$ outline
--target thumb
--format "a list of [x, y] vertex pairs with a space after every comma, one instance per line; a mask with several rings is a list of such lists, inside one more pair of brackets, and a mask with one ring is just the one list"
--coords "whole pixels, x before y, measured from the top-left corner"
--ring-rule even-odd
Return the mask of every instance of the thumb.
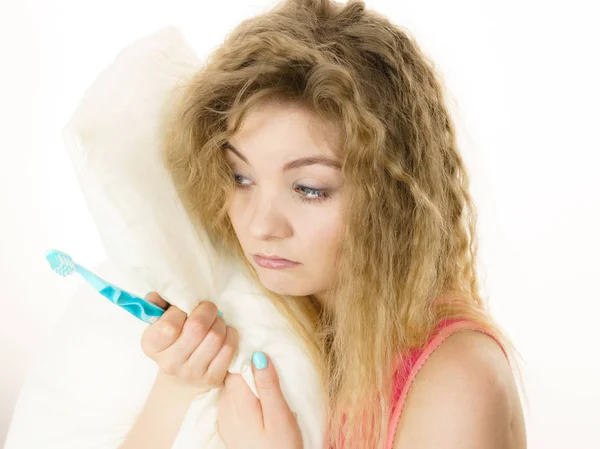
[[266, 427], [277, 422], [281, 422], [281, 419], [293, 415], [285, 399], [281, 389], [277, 372], [270, 358], [261, 352], [255, 352], [252, 357], [253, 371], [255, 384], [261, 405], [263, 416], [264, 426]]

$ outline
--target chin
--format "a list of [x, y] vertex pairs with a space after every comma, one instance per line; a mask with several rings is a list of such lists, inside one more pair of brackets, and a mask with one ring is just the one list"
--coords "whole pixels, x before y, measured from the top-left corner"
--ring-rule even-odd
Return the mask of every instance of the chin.
[[262, 284], [265, 288], [277, 294], [281, 295], [302, 296], [306, 296], [312, 294], [314, 290], [306, 287], [302, 282], [291, 282], [288, 280], [273, 281], [272, 279], [267, 279], [263, 276], [259, 276]]

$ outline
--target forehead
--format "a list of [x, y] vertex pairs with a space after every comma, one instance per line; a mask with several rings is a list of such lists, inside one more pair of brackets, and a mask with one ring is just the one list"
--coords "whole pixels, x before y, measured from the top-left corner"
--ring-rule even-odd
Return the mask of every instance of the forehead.
[[295, 103], [275, 103], [271, 102], [252, 109], [247, 113], [239, 130], [228, 141], [250, 159], [255, 155], [272, 158], [285, 162], [299, 156], [314, 156], [321, 155], [336, 158], [337, 129], [333, 124], [323, 121], [314, 113], [307, 108]]

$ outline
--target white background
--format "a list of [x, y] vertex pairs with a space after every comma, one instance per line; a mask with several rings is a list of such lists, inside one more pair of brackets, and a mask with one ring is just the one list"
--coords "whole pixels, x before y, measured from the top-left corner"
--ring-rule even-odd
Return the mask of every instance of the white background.
[[[423, 0], [383, 1], [367, 0], [367, 5], [412, 31], [443, 73], [459, 115], [460, 145], [471, 171], [473, 195], [479, 209], [480, 256], [483, 292], [490, 296], [496, 318], [513, 339], [525, 359], [524, 372], [530, 404], [525, 410], [530, 449], [600, 448], [600, 356], [599, 317], [600, 189], [599, 122], [600, 87], [598, 11], [592, 10], [595, 2]], [[84, 91], [125, 45], [166, 25], [178, 25], [199, 55], [205, 56], [237, 23], [271, 5], [273, 1], [150, 1], [118, 0], [86, 1], [0, 0], [0, 272], [2, 323], [0, 327], [0, 445], [9, 425], [11, 412], [25, 373], [38, 348], [64, 310], [74, 284], [51, 273], [44, 258], [45, 249], [58, 248], [76, 256], [83, 265], [94, 265], [103, 259], [104, 252], [73, 173], [59, 134]]]

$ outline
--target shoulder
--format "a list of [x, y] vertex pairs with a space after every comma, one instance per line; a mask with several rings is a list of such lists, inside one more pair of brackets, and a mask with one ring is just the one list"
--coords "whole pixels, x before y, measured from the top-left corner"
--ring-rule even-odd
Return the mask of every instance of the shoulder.
[[501, 347], [492, 337], [479, 331], [464, 329], [451, 334], [430, 356], [418, 373], [409, 391], [397, 430], [394, 448], [399, 449], [414, 447], [426, 448], [440, 448], [517, 449], [522, 447], [513, 433], [515, 409], [520, 406], [511, 368]]

